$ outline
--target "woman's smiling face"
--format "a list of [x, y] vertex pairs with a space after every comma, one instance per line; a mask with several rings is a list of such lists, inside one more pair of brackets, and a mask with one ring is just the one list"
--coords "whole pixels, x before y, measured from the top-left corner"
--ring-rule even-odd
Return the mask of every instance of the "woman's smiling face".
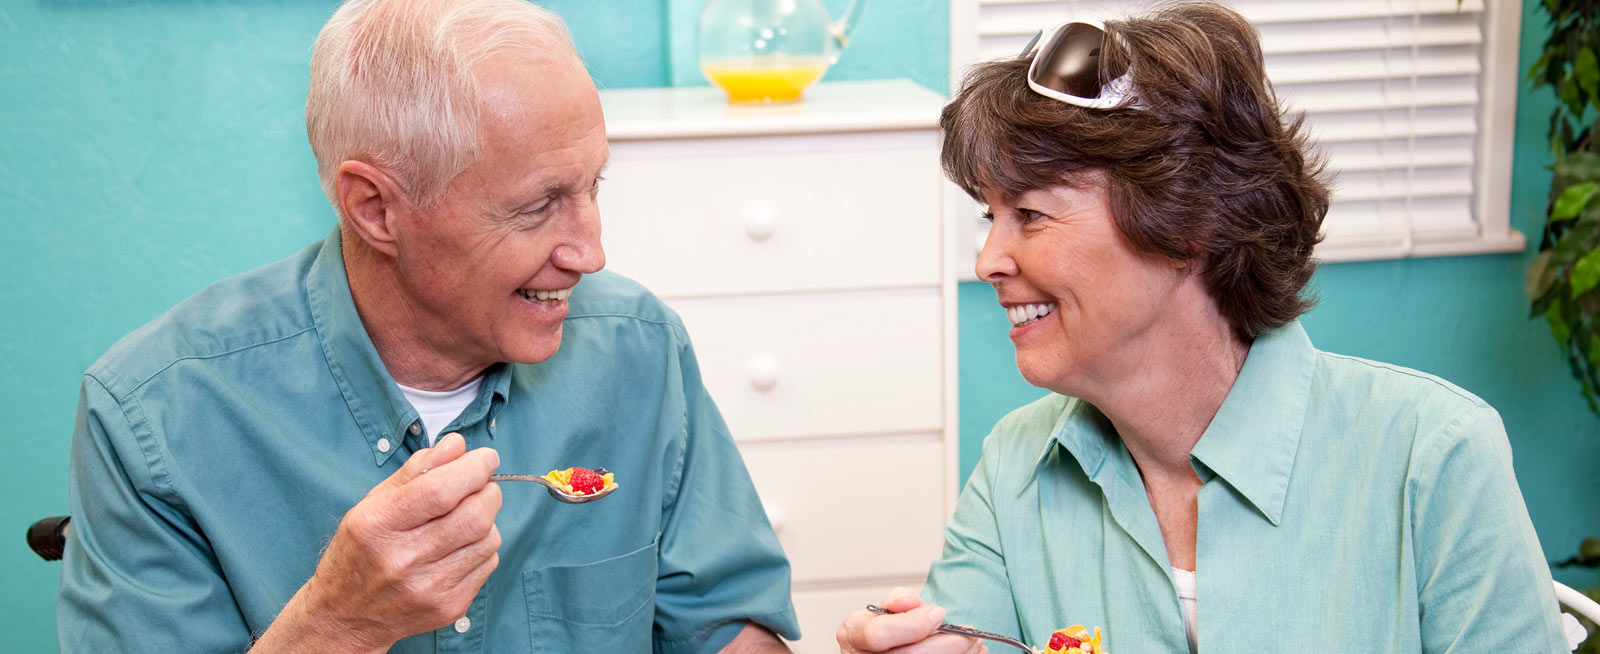
[[1114, 224], [1103, 183], [1096, 180], [1084, 187], [1062, 186], [1033, 190], [1011, 199], [991, 189], [984, 190], [992, 226], [976, 266], [977, 277], [993, 286], [1013, 325], [1010, 332], [1020, 373], [1032, 384], [1069, 396], [1088, 397], [1130, 371], [1121, 366], [1141, 359], [1137, 350], [1149, 330], [1162, 328], [1164, 310], [1175, 298], [1185, 276], [1178, 262], [1137, 251]]

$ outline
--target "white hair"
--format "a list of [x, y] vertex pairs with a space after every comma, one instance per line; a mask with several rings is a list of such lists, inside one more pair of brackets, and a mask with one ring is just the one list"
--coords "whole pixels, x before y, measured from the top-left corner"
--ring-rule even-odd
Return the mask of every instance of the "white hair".
[[334, 182], [340, 163], [353, 159], [375, 165], [390, 175], [419, 207], [435, 206], [443, 197], [450, 180], [477, 159], [479, 144], [478, 112], [481, 99], [473, 67], [492, 55], [513, 49], [545, 54], [556, 48], [573, 51], [572, 39], [563, 21], [551, 11], [522, 0], [349, 0], [335, 12], [320, 32], [313, 48], [306, 106], [307, 132], [324, 191], [338, 211]]

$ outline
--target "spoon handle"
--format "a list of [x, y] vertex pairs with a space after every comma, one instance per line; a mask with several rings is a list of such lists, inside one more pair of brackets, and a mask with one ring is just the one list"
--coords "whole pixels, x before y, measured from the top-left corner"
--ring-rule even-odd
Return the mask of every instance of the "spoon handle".
[[[1002, 635], [970, 628], [943, 623], [935, 629], [940, 632], [977, 638], [994, 641], [1010, 645], [1030, 654], [1036, 654], [1035, 650], [1018, 640]], [[869, 604], [866, 609], [874, 613], [887, 615], [893, 613], [879, 606]]]
[[526, 474], [505, 474], [493, 474], [489, 476], [490, 481], [520, 481], [533, 482], [537, 483], [544, 480], [541, 476]]
[[[520, 481], [540, 483], [549, 481], [542, 476], [527, 474], [520, 474], [498, 473], [496, 474], [490, 474], [489, 481]], [[609, 472], [604, 468], [598, 468], [593, 471], [599, 475], [604, 475]]]

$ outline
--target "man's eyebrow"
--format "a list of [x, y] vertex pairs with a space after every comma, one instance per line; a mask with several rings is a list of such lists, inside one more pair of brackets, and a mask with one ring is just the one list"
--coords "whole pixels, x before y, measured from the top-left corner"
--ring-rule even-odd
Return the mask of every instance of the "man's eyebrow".
[[[572, 190], [572, 185], [565, 181], [549, 180], [525, 196], [528, 199], [515, 203], [512, 210], [513, 213], [518, 213], [545, 198], [560, 192]], [[593, 186], [593, 182], [603, 177], [605, 172], [609, 167], [611, 159], [608, 152], [605, 160], [596, 176], [595, 180], [590, 180], [590, 185], [581, 188], [589, 188]]]

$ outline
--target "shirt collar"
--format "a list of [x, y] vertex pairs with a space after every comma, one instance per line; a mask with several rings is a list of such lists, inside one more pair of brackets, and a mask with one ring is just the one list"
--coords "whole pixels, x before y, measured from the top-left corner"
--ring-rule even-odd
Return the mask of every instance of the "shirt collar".
[[1296, 321], [1281, 328], [1257, 335], [1242, 369], [1213, 420], [1191, 452], [1191, 458], [1216, 475], [1242, 494], [1272, 525], [1280, 524], [1309, 401], [1317, 354], [1301, 325]]
[[1097, 408], [1085, 401], [1075, 398], [1068, 398], [1068, 405], [1051, 429], [1052, 436], [1046, 443], [1035, 462], [1035, 473], [1058, 447], [1064, 448], [1081, 466], [1086, 477], [1094, 481], [1121, 446], [1112, 424]]
[[[306, 276], [305, 291], [314, 326], [330, 371], [355, 421], [372, 451], [375, 465], [381, 466], [400, 450], [413, 424], [418, 424], [418, 414], [405, 398], [373, 346], [354, 306], [342, 253], [340, 234], [337, 228], [324, 241]], [[498, 364], [488, 369], [478, 397], [467, 411], [487, 413], [492, 405], [496, 408], [504, 402], [509, 386], [508, 365]]]
[[[1274, 526], [1280, 523], [1310, 395], [1310, 387], [1315, 365], [1315, 350], [1297, 320], [1284, 327], [1259, 335], [1252, 345], [1242, 369], [1219, 410], [1190, 454], [1203, 480], [1215, 474], [1239, 492]], [[1035, 462], [1035, 474], [1058, 447], [1064, 448], [1081, 465], [1087, 478], [1099, 482], [1098, 476], [1107, 472], [1106, 463], [1122, 449], [1114, 428], [1099, 410], [1083, 400], [1071, 399]]]

